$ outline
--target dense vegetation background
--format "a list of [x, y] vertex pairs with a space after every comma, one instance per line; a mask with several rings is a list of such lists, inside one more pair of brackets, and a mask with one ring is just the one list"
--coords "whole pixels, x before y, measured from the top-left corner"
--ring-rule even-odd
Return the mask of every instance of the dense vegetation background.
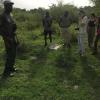
[[[81, 58], [78, 53], [77, 38], [77, 33], [78, 32], [73, 29], [77, 26], [78, 18], [78, 12], [79, 8], [77, 8], [72, 5], [63, 5], [62, 2], [59, 2], [58, 5], [53, 5], [48, 9], [40, 8], [27, 11], [23, 9], [14, 8], [13, 15], [17, 24], [18, 29], [17, 30], [17, 34], [20, 42], [20, 46], [18, 49], [16, 62], [16, 66], [19, 70], [15, 75], [14, 77], [11, 77], [5, 80], [6, 79], [0, 79], [0, 100], [28, 100], [26, 99], [35, 100], [100, 100], [100, 53], [96, 56], [91, 55], [91, 50], [87, 48], [87, 50], [86, 57]], [[73, 22], [75, 22], [69, 27], [70, 31], [72, 34], [72, 47], [71, 49], [63, 48], [62, 47], [56, 51], [55, 50], [51, 50], [47, 47], [48, 48], [44, 48], [43, 31], [42, 23], [42, 19], [44, 15], [46, 10], [48, 10], [53, 17], [53, 43], [60, 44], [62, 43], [62, 40], [60, 36], [60, 29], [58, 24], [59, 18], [64, 12], [64, 11], [68, 10], [73, 18]], [[93, 0], [93, 1], [95, 5], [94, 7], [89, 7], [81, 8], [79, 9], [84, 9], [88, 17], [91, 12], [95, 12], [97, 16], [98, 15], [100, 14], [100, 1], [98, 0]], [[2, 39], [0, 36], [0, 73], [1, 75], [4, 69], [5, 53], [4, 44]], [[2, 8], [0, 8], [0, 13], [2, 12]]]

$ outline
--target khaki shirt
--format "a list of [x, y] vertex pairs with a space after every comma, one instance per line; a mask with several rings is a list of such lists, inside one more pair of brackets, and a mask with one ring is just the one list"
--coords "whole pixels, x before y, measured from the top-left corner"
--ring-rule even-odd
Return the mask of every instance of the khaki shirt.
[[71, 25], [72, 21], [70, 17], [71, 16], [65, 17], [66, 16], [61, 16], [60, 21], [59, 25], [60, 23], [60, 27], [67, 28]]

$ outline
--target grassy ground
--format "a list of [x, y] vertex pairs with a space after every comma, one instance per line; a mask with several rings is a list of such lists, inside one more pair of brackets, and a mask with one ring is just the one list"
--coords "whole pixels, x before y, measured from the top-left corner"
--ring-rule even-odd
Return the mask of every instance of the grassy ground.
[[[21, 42], [21, 49], [20, 47], [18, 54], [17, 52], [16, 66], [19, 70], [15, 75], [14, 77], [10, 77], [6, 79], [1, 78], [0, 83], [0, 100], [51, 100], [100, 100], [100, 53], [96, 56], [91, 55], [91, 52], [88, 48], [87, 51], [86, 57], [80, 57], [78, 53], [77, 54], [78, 50], [77, 44], [73, 44], [71, 49], [67, 49], [61, 48], [56, 51], [55, 50], [51, 50], [47, 48], [44, 48], [43, 43], [43, 36], [41, 36], [40, 32], [41, 31], [37, 30], [36, 31], [28, 32], [24, 32], [20, 34], [19, 33], [19, 37]], [[0, 73], [1, 75], [4, 69], [4, 61], [5, 57], [4, 53], [4, 47], [1, 39], [0, 42]], [[58, 39], [54, 37], [54, 41], [57, 43], [61, 43], [59, 37]], [[37, 59], [33, 58], [37, 57]], [[23, 36], [23, 37], [20, 36], [24, 35]], [[34, 36], [35, 33], [35, 38]]]

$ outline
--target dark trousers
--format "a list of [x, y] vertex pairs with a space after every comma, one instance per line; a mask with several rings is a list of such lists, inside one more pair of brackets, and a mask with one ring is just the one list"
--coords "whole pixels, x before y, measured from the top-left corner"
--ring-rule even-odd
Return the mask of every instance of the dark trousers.
[[94, 43], [94, 51], [97, 52], [97, 48], [99, 39], [100, 39], [100, 35], [97, 35]]
[[89, 47], [92, 47], [93, 45], [95, 34], [95, 27], [89, 27], [88, 32], [88, 43]]
[[3, 38], [4, 40], [6, 52], [6, 61], [5, 66], [4, 73], [9, 73], [13, 71], [14, 69], [15, 60], [16, 56], [16, 41], [14, 37], [10, 38], [9, 39], [7, 38]]
[[49, 39], [51, 43], [52, 41], [52, 31], [50, 30], [51, 31], [44, 30], [44, 34], [45, 46], [47, 45], [47, 38], [49, 34]]

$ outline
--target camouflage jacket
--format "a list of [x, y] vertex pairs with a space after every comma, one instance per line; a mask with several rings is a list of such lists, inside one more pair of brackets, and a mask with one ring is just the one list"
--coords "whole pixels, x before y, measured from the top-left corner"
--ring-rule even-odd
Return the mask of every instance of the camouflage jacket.
[[60, 27], [64, 28], [68, 28], [72, 23], [72, 20], [70, 16], [66, 17], [65, 16], [61, 16], [60, 18], [60, 22], [59, 23]]
[[8, 14], [4, 12], [4, 13], [0, 15], [0, 34], [3, 36], [9, 36], [10, 37], [15, 35], [16, 28], [17, 28], [15, 23], [11, 15], [8, 15]]

